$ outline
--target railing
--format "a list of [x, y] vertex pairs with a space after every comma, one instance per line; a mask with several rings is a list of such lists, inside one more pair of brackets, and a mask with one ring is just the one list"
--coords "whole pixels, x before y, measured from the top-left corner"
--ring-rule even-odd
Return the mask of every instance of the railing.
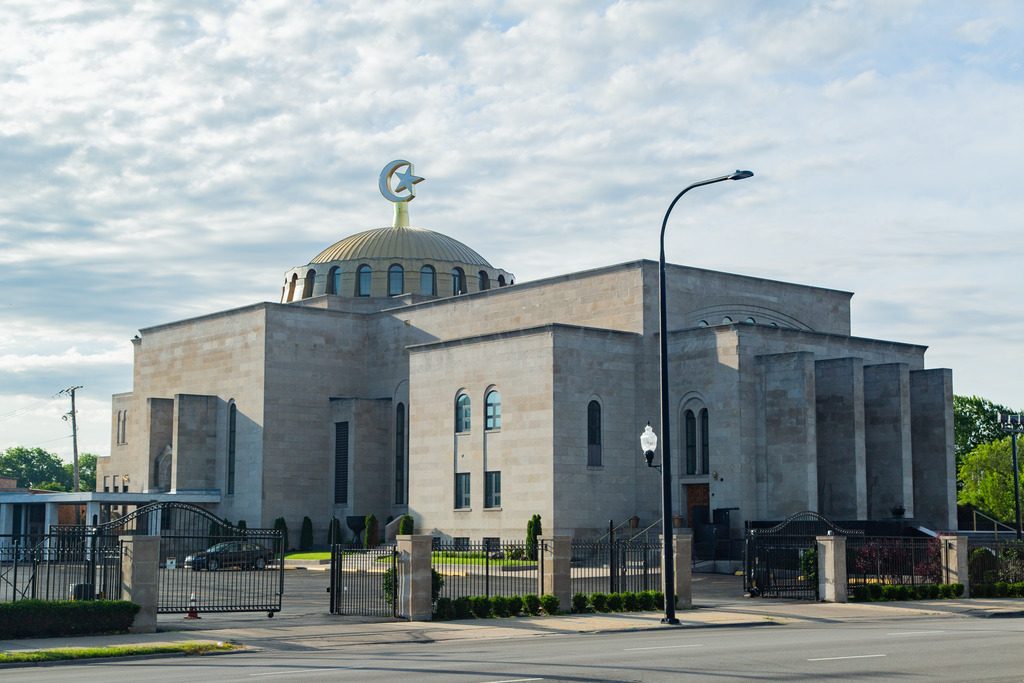
[[[444, 580], [439, 596], [454, 599], [471, 596], [507, 596], [533, 594], [538, 592], [538, 557], [532, 557], [526, 544], [521, 542], [459, 543], [435, 542], [432, 554], [432, 568]], [[541, 549], [537, 548], [536, 553], [540, 553]]]
[[397, 554], [393, 546], [380, 546], [372, 549], [354, 548], [335, 544], [332, 548], [330, 576], [330, 613], [340, 615], [377, 616], [392, 617], [398, 614], [397, 598], [401, 582], [398, 576]]
[[852, 536], [846, 539], [848, 589], [852, 592], [861, 586], [882, 585], [905, 585], [910, 586], [945, 583], [941, 556], [941, 538], [897, 537], [874, 537]]
[[1024, 542], [997, 542], [976, 540], [972, 538], [969, 542], [968, 565], [971, 588], [984, 584], [1024, 582]]
[[661, 590], [661, 558], [663, 547], [660, 542], [625, 540], [615, 541], [601, 540], [591, 541], [574, 539], [572, 543], [571, 592], [588, 594], [598, 592], [611, 593]]
[[745, 575], [744, 587], [751, 595], [816, 600], [818, 596], [816, 537], [802, 534], [786, 534], [772, 533], [765, 535], [749, 535], [746, 542]]
[[36, 543], [26, 545], [22, 539], [11, 536], [0, 536], [0, 603], [29, 599], [52, 601], [75, 599], [121, 599], [121, 574], [122, 544], [117, 540], [95, 535], [72, 537], [62, 534], [49, 534], [32, 540]]
[[992, 527], [991, 533], [998, 539], [1000, 533], [1004, 533], [1016, 535], [1016, 529], [1013, 527], [975, 509], [972, 509], [972, 531], [982, 531], [987, 532], [988, 528], [982, 529], [978, 529], [978, 516], [991, 523]]

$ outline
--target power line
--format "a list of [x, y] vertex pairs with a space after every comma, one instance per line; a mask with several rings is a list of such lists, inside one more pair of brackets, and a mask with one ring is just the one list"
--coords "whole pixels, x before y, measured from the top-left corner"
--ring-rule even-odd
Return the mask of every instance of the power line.
[[13, 418], [30, 411], [58, 397], [57, 393], [45, 399], [42, 399], [36, 402], [9, 412], [0, 414], [0, 421]]

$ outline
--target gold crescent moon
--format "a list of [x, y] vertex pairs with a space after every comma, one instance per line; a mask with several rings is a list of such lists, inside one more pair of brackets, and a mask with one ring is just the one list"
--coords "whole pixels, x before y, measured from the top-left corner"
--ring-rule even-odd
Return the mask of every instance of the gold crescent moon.
[[[404, 197], [395, 194], [391, 188], [391, 179], [398, 169], [405, 167], [409, 168], [408, 174], [412, 174], [414, 170], [412, 163], [406, 160], [394, 160], [387, 164], [381, 172], [379, 179], [379, 189], [384, 198], [391, 202], [398, 203], [408, 202], [415, 197], [415, 192], [410, 184], [409, 188], [410, 194]], [[412, 182], [419, 182], [420, 178]]]

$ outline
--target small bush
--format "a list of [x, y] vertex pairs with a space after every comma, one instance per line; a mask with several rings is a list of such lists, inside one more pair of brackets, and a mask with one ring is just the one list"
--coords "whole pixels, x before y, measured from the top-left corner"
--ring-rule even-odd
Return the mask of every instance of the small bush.
[[491, 613], [494, 617], [503, 618], [510, 616], [508, 600], [506, 597], [499, 595], [491, 596]]
[[989, 597], [989, 588], [990, 588], [988, 584], [974, 584], [971, 589], [972, 597], [981, 598]]
[[491, 614], [491, 604], [490, 599], [486, 596], [472, 596], [469, 598], [471, 613], [477, 618], [488, 618]]
[[866, 585], [867, 591], [868, 599], [872, 601], [877, 601], [882, 599], [883, 593], [883, 585], [875, 583], [871, 583]]
[[522, 561], [527, 559], [527, 554], [526, 549], [522, 546], [515, 545], [508, 547], [505, 551], [505, 555], [507, 559], [517, 561]]
[[275, 548], [275, 551], [281, 550], [282, 551], [290, 550], [288, 529], [286, 521], [284, 517], [277, 517], [273, 524], [273, 529], [278, 530], [282, 532], [281, 549]]
[[623, 599], [621, 593], [613, 593], [608, 596], [607, 605], [609, 612], [619, 612], [623, 610]]
[[655, 599], [653, 591], [642, 591], [638, 596], [639, 609], [643, 611], [652, 611], [655, 607]]
[[55, 601], [24, 600], [10, 603], [0, 603], [0, 639], [11, 639], [33, 637], [50, 637], [107, 633], [127, 631], [132, 624], [136, 613], [140, 610], [140, 606], [126, 601], [93, 600], [85, 601]]
[[398, 534], [403, 535], [410, 535], [414, 533], [414, 519], [411, 515], [405, 514], [400, 518], [398, 529]]
[[364, 548], [375, 548], [379, 543], [379, 523], [375, 515], [371, 513], [365, 517], [365, 527], [363, 533], [363, 540]]
[[549, 615], [555, 615], [559, 613], [559, 600], [555, 595], [545, 594], [540, 597], [541, 608]]
[[453, 602], [450, 598], [439, 598], [437, 601], [433, 618], [436, 620], [441, 621], [451, 620], [455, 618], [455, 608]]
[[299, 549], [303, 552], [309, 551], [312, 547], [313, 543], [313, 530], [311, 518], [305, 515], [302, 522], [300, 533]]
[[328, 548], [336, 544], [341, 544], [343, 540], [343, 534], [340, 521], [337, 517], [333, 517], [328, 525], [327, 535], [326, 539]]
[[608, 594], [597, 592], [591, 594], [589, 598], [589, 605], [593, 612], [608, 612]]
[[523, 601], [525, 610], [529, 615], [534, 616], [539, 614], [541, 605], [540, 598], [535, 594], [528, 594], [523, 596]]
[[452, 602], [455, 616], [453, 617], [456, 619], [470, 619], [473, 615], [470, 603], [470, 597], [463, 596], [454, 599]]
[[863, 585], [858, 585], [849, 595], [850, 601], [859, 602], [864, 602], [869, 600], [867, 587]]
[[660, 591], [651, 591], [654, 597], [655, 605], [658, 610], [663, 610], [665, 607], [665, 598], [664, 594]]
[[[965, 586], [960, 583], [951, 584], [953, 589], [953, 597], [958, 598], [962, 597], [965, 591]], [[1014, 584], [1019, 586], [1021, 584]]]
[[622, 594], [623, 610], [631, 612], [639, 610], [639, 600], [638, 595], [634, 592], [626, 592]]
[[572, 613], [585, 613], [590, 611], [588, 603], [588, 596], [582, 593], [575, 593], [572, 597]]
[[521, 596], [515, 595], [508, 598], [509, 614], [511, 616], [518, 616], [523, 610], [523, 600]]

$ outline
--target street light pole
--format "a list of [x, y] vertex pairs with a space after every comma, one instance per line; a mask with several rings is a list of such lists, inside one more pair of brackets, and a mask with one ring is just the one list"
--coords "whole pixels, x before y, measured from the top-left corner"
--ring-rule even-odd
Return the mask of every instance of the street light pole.
[[753, 176], [752, 171], [737, 171], [732, 174], [702, 181], [692, 184], [684, 189], [673, 199], [664, 216], [660, 236], [659, 277], [659, 296], [660, 318], [659, 337], [660, 383], [662, 458], [662, 521], [664, 544], [663, 572], [664, 579], [665, 616], [661, 621], [666, 624], [680, 624], [675, 615], [675, 581], [672, 527], [672, 494], [670, 433], [670, 417], [667, 336], [665, 235], [668, 219], [677, 202], [689, 191], [695, 188], [728, 180], [739, 180]]
[[1003, 430], [1011, 434], [1011, 448], [1014, 489], [1016, 538], [1019, 542], [1022, 538], [1019, 474], [1016, 440], [1017, 434], [1024, 433], [1024, 421], [1020, 414], [1008, 414], [998, 413], [998, 420]]

